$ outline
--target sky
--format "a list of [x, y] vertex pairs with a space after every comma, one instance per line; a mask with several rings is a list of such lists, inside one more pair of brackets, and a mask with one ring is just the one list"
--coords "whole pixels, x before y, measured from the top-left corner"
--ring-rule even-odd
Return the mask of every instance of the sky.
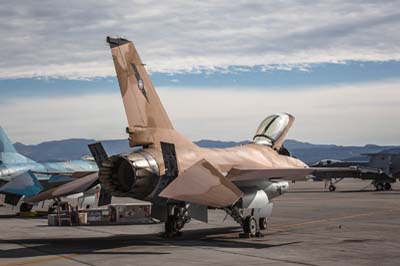
[[0, 32], [2, 39], [0, 54], [0, 125], [6, 130], [13, 141], [32, 144], [50, 140], [69, 138], [119, 139], [127, 137], [124, 130], [127, 124], [106, 36], [125, 37], [134, 42], [176, 129], [191, 139], [250, 140], [262, 119], [272, 113], [289, 112], [297, 118], [288, 137], [303, 141], [344, 145], [387, 144], [400, 144], [400, 33], [400, 1], [341, 1], [337, 0], [321, 1], [237, 1], [233, 6], [232, 1], [41, 1], [40, 5], [30, 1], [8, 1], [0, 5]]

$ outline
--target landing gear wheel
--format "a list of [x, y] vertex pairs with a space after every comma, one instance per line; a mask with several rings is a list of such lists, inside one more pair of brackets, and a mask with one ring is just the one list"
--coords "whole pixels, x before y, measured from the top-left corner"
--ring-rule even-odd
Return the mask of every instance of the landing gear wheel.
[[376, 183], [376, 189], [377, 191], [381, 191], [385, 188], [384, 187], [382, 183], [378, 183], [377, 185]]
[[176, 236], [180, 236], [181, 234], [180, 230], [183, 228], [186, 223], [190, 222], [190, 219], [187, 208], [185, 205], [184, 207], [174, 206], [175, 207], [171, 207], [168, 217], [165, 223], [165, 232], [164, 237], [168, 238], [172, 238]]
[[20, 205], [20, 212], [30, 212], [32, 210], [33, 206], [34, 205], [24, 202]]
[[243, 222], [243, 230], [245, 234], [248, 234], [252, 236], [255, 236], [257, 232], [257, 223], [256, 219], [252, 216], [246, 216]]
[[389, 183], [385, 183], [384, 185], [384, 189], [387, 191], [391, 190], [391, 184]]
[[335, 187], [332, 183], [329, 187], [329, 191], [332, 192], [336, 190], [336, 185]]
[[264, 216], [263, 218], [259, 218], [259, 226], [260, 230], [264, 230], [267, 229], [267, 220]]
[[48, 214], [50, 214], [55, 213], [57, 208], [58, 202], [55, 202], [55, 201], [51, 203], [48, 208]]
[[177, 226], [177, 220], [175, 216], [173, 215], [169, 215], [165, 223], [165, 233], [167, 238], [170, 238], [174, 236], [178, 233], [179, 230]]

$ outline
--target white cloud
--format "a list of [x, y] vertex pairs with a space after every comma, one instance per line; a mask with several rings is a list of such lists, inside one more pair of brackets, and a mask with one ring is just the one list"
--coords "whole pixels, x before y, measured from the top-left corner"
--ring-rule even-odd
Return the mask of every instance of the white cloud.
[[110, 53], [105, 41], [106, 35], [121, 35], [133, 40], [138, 47], [143, 59], [153, 71], [190, 71], [202, 67], [210, 68], [237, 65], [249, 66], [258, 65], [281, 64], [285, 65], [327, 62], [339, 62], [345, 60], [400, 60], [399, 12], [400, 8], [400, 1], [341, 1], [337, 0], [331, 1], [235, 1], [160, 1], [62, 1], [44, 0], [39, 3], [26, 1], [10, 1], [2, 3], [0, 9], [0, 33], [2, 37], [2, 48], [0, 52], [0, 78], [8, 78], [42, 76], [60, 76], [72, 78], [114, 75]]
[[[257, 126], [266, 115], [278, 112], [289, 112], [296, 116], [296, 121], [289, 135], [290, 138], [316, 143], [359, 144], [375, 143], [380, 144], [399, 144], [400, 128], [400, 108], [400, 81], [384, 81], [377, 83], [326, 87], [322, 91], [315, 88], [307, 90], [294, 89], [281, 91], [244, 90], [199, 89], [159, 88], [160, 96], [176, 128], [191, 139], [198, 140], [203, 138], [227, 140], [240, 140], [251, 139]], [[0, 121], [13, 140], [28, 143], [35, 143], [47, 140], [80, 137], [100, 139], [121, 138], [127, 137], [125, 133], [126, 119], [119, 93], [88, 95], [78, 97], [63, 97], [19, 99], [15, 102], [3, 102], [0, 106]], [[7, 116], [12, 113], [12, 118]]]

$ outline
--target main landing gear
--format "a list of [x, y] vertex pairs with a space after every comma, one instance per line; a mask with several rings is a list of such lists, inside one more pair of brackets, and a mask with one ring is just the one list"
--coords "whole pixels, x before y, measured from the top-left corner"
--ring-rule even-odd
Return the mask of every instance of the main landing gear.
[[[232, 218], [242, 226], [243, 232], [239, 236], [244, 238], [257, 237], [263, 237], [261, 230], [267, 229], [267, 218], [265, 217], [256, 218], [253, 215], [243, 216], [243, 212], [239, 207], [233, 206], [234, 207], [224, 208], [224, 209]], [[181, 235], [181, 230], [186, 223], [190, 222], [191, 219], [188, 212], [189, 204], [185, 205], [174, 205], [168, 206], [168, 215], [167, 219], [165, 223], [165, 232], [162, 237], [169, 238], [173, 238]]]
[[373, 183], [373, 184], [375, 187], [376, 191], [384, 191], [382, 190], [388, 191], [392, 189], [391, 185], [392, 184], [388, 182], [384, 183], [379, 182], [377, 183]]
[[178, 236], [182, 235], [181, 234], [180, 230], [183, 228], [186, 223], [190, 222], [190, 217], [188, 213], [188, 205], [181, 206], [175, 205], [168, 207], [168, 215], [167, 219], [165, 223], [165, 230], [164, 237], [167, 238], [172, 238]]
[[23, 202], [20, 206], [20, 212], [30, 212], [32, 209], [33, 208], [33, 204], [27, 203], [28, 202]]
[[329, 182], [329, 186], [328, 188], [330, 192], [334, 192], [336, 189], [335, 183], [336, 184], [343, 180], [343, 178], [336, 179], [335, 178], [333, 182], [332, 178], [329, 179], [326, 179], [325, 184], [325, 189], [326, 187], [328, 182]]

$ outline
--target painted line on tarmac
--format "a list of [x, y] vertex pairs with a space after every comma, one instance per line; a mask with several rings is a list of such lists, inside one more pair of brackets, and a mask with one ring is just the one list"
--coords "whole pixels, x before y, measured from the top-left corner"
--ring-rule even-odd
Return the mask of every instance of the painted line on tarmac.
[[269, 230], [269, 232], [273, 231], [274, 232], [283, 232], [293, 228], [301, 227], [306, 225], [324, 223], [335, 221], [362, 217], [366, 217], [381, 214], [385, 214], [393, 212], [399, 212], [400, 210], [400, 209], [396, 208], [391, 209], [364, 213], [363, 213], [338, 217], [328, 218], [321, 219], [308, 221], [300, 223], [286, 225], [282, 226], [272, 229]]
[[4, 264], [0, 264], [0, 266], [14, 266], [27, 265], [37, 263], [52, 261], [64, 259], [70, 260], [74, 258], [75, 257], [80, 256], [80, 254], [73, 254], [69, 255], [52, 257], [41, 258], [28, 260], [16, 262], [8, 263]]

